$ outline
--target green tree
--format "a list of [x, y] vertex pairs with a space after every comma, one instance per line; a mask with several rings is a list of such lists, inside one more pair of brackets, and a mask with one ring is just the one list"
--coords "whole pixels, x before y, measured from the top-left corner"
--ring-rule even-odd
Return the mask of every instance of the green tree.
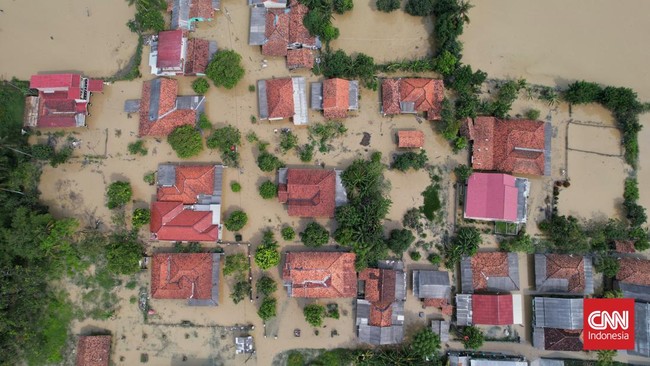
[[212, 124], [205, 113], [201, 113], [199, 116], [198, 127], [200, 129], [206, 131], [204, 130], [209, 130], [213, 128]]
[[609, 299], [616, 298], [623, 298], [623, 292], [620, 290], [607, 290], [609, 291], [605, 291], [603, 295], [603, 298], [611, 298]]
[[287, 366], [303, 366], [305, 365], [304, 356], [300, 353], [296, 351], [292, 351], [288, 356], [287, 362]]
[[321, 305], [315, 304], [311, 304], [306, 306], [305, 307], [303, 313], [304, 313], [305, 319], [308, 323], [314, 327], [319, 327], [322, 325], [325, 314], [325, 307]]
[[238, 210], [231, 213], [227, 218], [224, 223], [227, 230], [232, 231], [237, 231], [243, 228], [247, 224], [248, 218], [246, 213], [240, 210]]
[[635, 202], [639, 200], [640, 196], [637, 179], [635, 178], [626, 178], [624, 188], [624, 193], [623, 197], [625, 202]]
[[447, 50], [444, 50], [435, 60], [434, 67], [435, 71], [439, 73], [444, 76], [450, 76], [456, 68], [458, 64], [458, 58], [453, 54]]
[[467, 349], [472, 349], [477, 350], [483, 345], [484, 341], [484, 335], [482, 331], [478, 328], [474, 326], [469, 326], [462, 329], [462, 342], [466, 350]]
[[559, 216], [555, 215], [550, 218], [539, 223], [539, 227], [550, 239], [553, 250], [561, 253], [578, 254], [582, 254], [587, 253], [590, 249], [589, 241], [577, 219], [571, 216]]
[[52, 155], [54, 154], [54, 150], [50, 145], [44, 144], [36, 144], [31, 146], [31, 153], [34, 158], [38, 160], [47, 160], [51, 159]]
[[210, 85], [206, 78], [200, 77], [199, 76], [192, 84], [192, 88], [194, 92], [200, 95], [202, 95], [206, 94], [209, 89]]
[[439, 254], [431, 253], [427, 258], [427, 259], [432, 265], [437, 266], [442, 262], [442, 258]]
[[286, 241], [292, 241], [295, 239], [296, 235], [295, 231], [292, 227], [286, 226], [288, 227], [284, 227], [281, 231], [281, 234], [282, 238]]
[[264, 199], [271, 199], [277, 197], [278, 187], [277, 185], [269, 180], [267, 180], [261, 184], [259, 188], [259, 192], [260, 196]]
[[412, 260], [417, 262], [418, 261], [422, 258], [422, 256], [420, 252], [416, 250], [409, 252], [409, 255]]
[[464, 164], [460, 164], [462, 165], [459, 165], [454, 168], [454, 172], [456, 176], [458, 182], [467, 182], [469, 178], [472, 174], [473, 173], [473, 169], [469, 166]]
[[169, 134], [167, 138], [168, 142], [179, 158], [188, 158], [199, 155], [203, 149], [203, 141], [200, 132], [190, 125], [184, 125], [176, 128]]
[[511, 238], [503, 240], [499, 242], [499, 246], [500, 250], [508, 252], [522, 252], [526, 253], [531, 254], [535, 253], [535, 246], [531, 237], [522, 230], [515, 238]]
[[265, 275], [265, 276], [260, 277], [257, 281], [256, 285], [257, 293], [266, 296], [272, 295], [277, 289], [277, 284], [272, 278]]
[[245, 280], [237, 281], [233, 287], [230, 297], [236, 305], [240, 302], [248, 295], [250, 296], [251, 290], [251, 286], [249, 282]]
[[278, 244], [274, 237], [273, 232], [269, 230], [269, 231], [264, 232], [262, 242], [257, 248], [255, 254], [255, 262], [257, 266], [264, 270], [277, 266], [280, 262], [280, 254], [278, 250]]
[[128, 144], [127, 148], [129, 152], [129, 154], [135, 155], [139, 154], [145, 157], [148, 153], [148, 151], [144, 144], [144, 140], [138, 140], [136, 141]]
[[603, 273], [603, 275], [610, 278], [615, 278], [620, 268], [619, 261], [615, 258], [609, 256], [605, 256], [600, 258], [596, 263], [595, 268], [597, 272]]
[[412, 152], [408, 152], [396, 155], [392, 164], [391, 168], [404, 172], [410, 169], [419, 170], [425, 167], [427, 162], [428, 162], [428, 158], [425, 151], [423, 149], [418, 153]]
[[328, 243], [329, 239], [329, 233], [326, 228], [325, 228], [316, 222], [310, 222], [306, 227], [304, 231], [300, 233], [300, 237], [302, 242], [305, 246], [312, 247], [319, 247]]
[[451, 241], [450, 245], [445, 248], [445, 253], [446, 267], [451, 269], [465, 256], [470, 256], [475, 255], [482, 240], [480, 234], [480, 233], [476, 228], [464, 226], [459, 228], [455, 236]]
[[134, 228], [139, 228], [149, 223], [151, 214], [150, 215], [150, 210], [146, 208], [136, 208], [133, 213], [132, 218], [132, 224]]
[[626, 212], [626, 216], [630, 223], [633, 227], [640, 226], [647, 222], [647, 218], [646, 209], [642, 206], [635, 202], [631, 202], [627, 201], [623, 203]]
[[280, 148], [283, 154], [294, 148], [298, 146], [298, 137], [290, 131], [286, 132], [281, 133], [280, 143]]
[[433, 12], [434, 6], [434, 2], [431, 0], [408, 0], [406, 5], [405, 10], [408, 14], [415, 16], [430, 16]]
[[266, 172], [270, 172], [277, 169], [284, 167], [284, 163], [274, 155], [269, 153], [265, 151], [262, 151], [257, 158], [257, 162], [258, 166], [262, 171]]
[[389, 249], [395, 253], [396, 255], [401, 256], [403, 252], [407, 250], [415, 240], [415, 238], [411, 231], [407, 229], [393, 229], [390, 233], [390, 235], [386, 243]]
[[163, 0], [130, 0], [129, 5], [135, 3], [136, 7], [136, 12], [135, 19], [127, 22], [127, 25], [132, 32], [143, 33], [148, 31], [152, 31], [156, 33], [165, 30], [165, 21], [163, 17], [162, 12], [166, 10], [167, 6], [166, 2]]
[[243, 273], [249, 270], [250, 266], [247, 257], [241, 253], [236, 254], [226, 255], [225, 262], [223, 270], [223, 275], [226, 276], [234, 275], [238, 276]]
[[536, 109], [530, 109], [526, 111], [525, 116], [527, 119], [534, 120], [538, 120], [540, 116], [540, 111]]
[[241, 184], [237, 182], [232, 182], [230, 186], [232, 191], [236, 193], [241, 191]]
[[241, 64], [241, 56], [233, 50], [221, 50], [215, 54], [206, 69], [206, 76], [212, 80], [216, 87], [222, 86], [227, 89], [231, 89], [235, 87], [239, 81], [243, 78], [245, 71]]
[[415, 334], [411, 343], [411, 348], [414, 354], [418, 356], [422, 359], [426, 359], [427, 360], [432, 358], [436, 355], [440, 348], [440, 339], [438, 335], [434, 333], [431, 329], [427, 328], [423, 328]]
[[303, 144], [299, 149], [299, 157], [302, 162], [311, 162], [313, 158], [314, 150], [314, 145], [310, 144]]
[[215, 129], [211, 135], [206, 139], [206, 144], [208, 148], [213, 149], [217, 149], [221, 151], [228, 151], [234, 148], [234, 147], [241, 146], [241, 133], [237, 128], [230, 125], [221, 128]]
[[261, 304], [259, 309], [258, 314], [263, 321], [266, 321], [273, 317], [277, 316], [276, 315], [277, 299], [270, 297], [265, 297]]
[[609, 366], [614, 365], [614, 358], [617, 354], [617, 350], [599, 350], [597, 353], [597, 361], [596, 365], [599, 366]]
[[113, 273], [123, 275], [128, 275], [133, 274], [139, 271], [140, 267], [139, 263], [143, 256], [143, 248], [135, 233], [116, 233], [111, 236], [106, 249], [107, 269]]
[[601, 85], [592, 82], [588, 82], [584, 81], [577, 81], [569, 85], [567, 89], [564, 94], [564, 98], [568, 103], [575, 104], [585, 104], [590, 103], [597, 102], [602, 91]]
[[127, 204], [131, 200], [132, 194], [132, 189], [130, 183], [125, 181], [119, 181], [111, 183], [108, 187], [107, 192], [107, 207], [110, 209], [121, 207]]
[[338, 14], [342, 14], [348, 11], [352, 10], [354, 5], [353, 0], [333, 0], [333, 5], [334, 11]]
[[401, 0], [376, 0], [376, 5], [377, 9], [383, 12], [389, 13], [400, 8], [401, 6]]

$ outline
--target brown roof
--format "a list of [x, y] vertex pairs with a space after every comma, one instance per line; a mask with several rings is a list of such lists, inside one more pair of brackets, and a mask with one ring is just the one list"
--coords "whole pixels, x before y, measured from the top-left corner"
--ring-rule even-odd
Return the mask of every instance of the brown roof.
[[424, 141], [424, 133], [418, 130], [414, 131], [410, 130], [399, 130], [398, 133], [398, 148], [419, 148], [423, 147]]
[[328, 79], [323, 81], [323, 113], [325, 118], [330, 119], [341, 119], [347, 117], [349, 106], [349, 82], [350, 81], [338, 78]]
[[402, 79], [387, 79], [382, 82], [382, 99], [383, 113], [389, 115], [400, 114], [402, 109], [400, 103], [408, 102], [413, 103], [415, 112], [427, 112], [427, 119], [432, 120], [437, 120], [441, 118], [440, 113], [444, 96], [444, 85], [442, 80], [427, 78], [406, 78]]
[[504, 252], [480, 252], [471, 257], [470, 262], [472, 273], [472, 280], [474, 291], [487, 290], [487, 278], [492, 277], [505, 277], [509, 275], [508, 253]]
[[210, 55], [209, 46], [209, 41], [204, 39], [190, 38], [188, 42], [187, 52], [184, 71], [186, 75], [203, 74], [205, 73], [209, 60]]
[[333, 217], [336, 205], [335, 201], [336, 189], [336, 170], [312, 169], [299, 169], [291, 168], [287, 170], [287, 184], [280, 184], [278, 195], [280, 202], [287, 203], [289, 216], [306, 217]]
[[294, 113], [293, 86], [293, 82], [291, 78], [284, 78], [280, 79], [272, 79], [266, 81], [266, 88], [268, 111], [268, 115], [270, 119], [277, 118], [289, 118], [293, 117]]
[[399, 79], [385, 79], [382, 83], [381, 94], [382, 92], [382, 110], [384, 114], [390, 115], [399, 114], [401, 111], [399, 103], [400, 99], [399, 88]]
[[110, 357], [111, 339], [111, 335], [102, 335], [100, 336], [83, 336], [79, 337], [77, 348], [76, 366], [108, 366]]
[[139, 122], [139, 136], [165, 136], [170, 133], [177, 127], [188, 124], [193, 125], [196, 120], [196, 112], [193, 110], [176, 110], [176, 101], [178, 90], [178, 83], [175, 79], [163, 78], [159, 78], [161, 83], [158, 114], [159, 118], [155, 121], [150, 121], [149, 116], [149, 111], [151, 100], [151, 81], [147, 81], [143, 83], [142, 96], [140, 101]]
[[332, 298], [355, 297], [357, 293], [357, 279], [354, 265], [355, 259], [355, 253], [325, 252], [287, 252], [282, 274], [284, 283], [291, 284], [291, 297], [318, 298]]
[[550, 328], [544, 328], [544, 350], [569, 351], [583, 351], [583, 343], [582, 339], [583, 335], [583, 330], [574, 330]]
[[650, 260], [645, 260], [633, 258], [619, 258], [620, 268], [616, 276], [616, 280], [626, 283], [646, 286], [650, 286]]
[[301, 48], [299, 49], [292, 49], [287, 51], [287, 67], [291, 70], [301, 68], [305, 68], [309, 69], [313, 68], [314, 64], [314, 59], [313, 50], [306, 48]]
[[285, 9], [268, 9], [266, 15], [265, 33], [266, 43], [262, 47], [262, 54], [269, 56], [287, 56], [287, 47], [289, 43], [289, 14], [285, 13]]
[[561, 279], [568, 279], [568, 292], [574, 292], [579, 293], [585, 291], [585, 286], [584, 257], [558, 254], [546, 254], [546, 278]]
[[472, 162], [472, 167], [477, 170], [494, 170], [503, 172], [533, 175], [543, 175], [545, 170], [544, 150], [545, 146], [545, 128], [543, 122], [530, 120], [510, 120], [504, 121], [491, 117], [482, 116], [477, 118], [468, 126], [470, 137], [473, 141]]
[[635, 242], [632, 240], [616, 240], [615, 242], [614, 240], [615, 248], [616, 252], [623, 253], [632, 253], [636, 252], [635, 246]]
[[153, 255], [151, 269], [151, 293], [153, 298], [160, 299], [212, 299], [213, 256], [212, 253], [159, 253]]
[[309, 10], [304, 4], [296, 3], [290, 7], [289, 18], [289, 37], [288, 39], [289, 43], [299, 43], [305, 45], [311, 46], [316, 44], [316, 40], [314, 36], [311, 35], [303, 23], [303, 19]]
[[359, 280], [365, 281], [365, 292], [364, 299], [370, 302], [370, 313], [368, 325], [375, 326], [384, 327], [392, 325], [392, 303], [396, 300], [395, 293], [397, 273], [393, 270], [371, 268], [373, 269], [366, 269], [359, 274]]
[[190, 3], [189, 18], [202, 18], [207, 20], [214, 18], [214, 9], [212, 5], [212, 0], [191, 0]]
[[198, 201], [197, 196], [201, 194], [208, 195], [212, 195], [214, 191], [215, 165], [183, 165], [175, 167], [176, 180], [174, 186], [170, 187], [166, 187], [160, 186], [157, 191], [157, 201], [179, 201], [185, 204], [192, 204]]

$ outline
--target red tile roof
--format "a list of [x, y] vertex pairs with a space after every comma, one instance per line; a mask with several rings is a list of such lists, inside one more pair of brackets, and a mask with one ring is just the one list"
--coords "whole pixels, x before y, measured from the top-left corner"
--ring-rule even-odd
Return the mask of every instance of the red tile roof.
[[327, 79], [323, 81], [323, 113], [325, 118], [330, 119], [339, 119], [346, 118], [348, 114], [349, 104], [349, 82], [350, 81], [338, 78], [331, 79]]
[[214, 18], [214, 9], [212, 5], [212, 0], [190, 0], [189, 19], [196, 18], [201, 18], [205, 20], [210, 20]]
[[211, 299], [213, 295], [212, 292], [213, 258], [212, 253], [159, 253], [153, 255], [151, 269], [151, 293], [153, 298], [158, 299]]
[[80, 336], [78, 341], [76, 363], [77, 366], [108, 366], [110, 359], [111, 337], [110, 335], [103, 335], [101, 336]]
[[584, 256], [574, 256], [558, 254], [546, 254], [546, 278], [559, 279], [564, 279], [568, 280], [568, 292], [582, 293], [585, 289]]
[[30, 88], [35, 89], [51, 90], [53, 89], [64, 90], [66, 91], [70, 88], [75, 87], [79, 87], [81, 79], [81, 74], [46, 74], [44, 75], [32, 75], [30, 79]]
[[164, 201], [154, 201], [151, 205], [151, 213], [150, 230], [155, 239], [169, 241], [196, 241], [217, 242], [219, 231], [218, 225], [213, 224], [213, 211], [196, 211], [185, 208], [182, 202]]
[[188, 40], [187, 55], [186, 57], [184, 73], [187, 75], [204, 74], [210, 60], [209, 41], [202, 39], [193, 38]]
[[574, 330], [550, 328], [544, 328], [544, 350], [567, 351], [583, 351], [583, 330]]
[[396, 281], [397, 275], [396, 271], [387, 269], [378, 269], [373, 268], [366, 269], [359, 274], [359, 280], [365, 281], [365, 292], [364, 299], [370, 302], [370, 313], [368, 325], [373, 326], [385, 327], [392, 325], [392, 303], [396, 300], [395, 293]]
[[293, 84], [292, 78], [282, 78], [280, 79], [272, 79], [266, 81], [266, 88], [268, 111], [269, 119], [280, 118], [290, 118], [294, 116]]
[[287, 252], [282, 274], [283, 281], [291, 285], [291, 296], [309, 298], [333, 298], [356, 297], [357, 293], [357, 278], [354, 265], [355, 259], [355, 253], [325, 252]]
[[469, 177], [465, 205], [465, 217], [472, 219], [494, 220], [516, 222], [518, 219], [518, 189], [515, 185], [515, 177], [506, 174], [488, 173], [474, 173]]
[[399, 103], [400, 102], [399, 83], [399, 79], [385, 79], [382, 83], [381, 94], [382, 92], [382, 110], [384, 114], [391, 115], [399, 114], [401, 111]]
[[181, 56], [183, 39], [183, 31], [179, 29], [180, 30], [174, 30], [159, 32], [158, 37], [158, 47], [157, 68], [181, 68], [183, 60]]
[[623, 253], [632, 253], [636, 252], [635, 246], [635, 242], [632, 240], [616, 240], [615, 242], [614, 240], [615, 248], [616, 252]]
[[469, 126], [469, 133], [473, 141], [472, 162], [472, 167], [477, 170], [494, 170], [503, 172], [533, 175], [543, 175], [545, 164], [544, 154], [545, 142], [545, 128], [543, 122], [530, 120], [509, 120], [505, 121], [499, 120], [494, 117], [477, 117]]
[[306, 217], [333, 217], [336, 205], [335, 203], [336, 187], [336, 174], [335, 170], [312, 169], [297, 169], [291, 168], [287, 170], [287, 184], [280, 185], [279, 190], [279, 196], [280, 202], [287, 203], [289, 216]]
[[470, 262], [472, 273], [472, 283], [475, 291], [486, 290], [487, 288], [487, 277], [505, 277], [509, 275], [508, 253], [504, 252], [480, 252], [471, 257]]
[[268, 9], [266, 15], [265, 36], [267, 40], [265, 44], [262, 47], [262, 54], [269, 56], [287, 56], [287, 47], [289, 43], [289, 14], [286, 13], [284, 9]]
[[290, 6], [289, 19], [289, 33], [288, 44], [298, 43], [304, 45], [312, 46], [316, 44], [316, 38], [310, 34], [306, 27], [304, 26], [303, 19], [309, 10], [305, 5], [298, 3]]
[[291, 70], [301, 68], [305, 68], [309, 69], [313, 68], [314, 64], [314, 57], [312, 49], [303, 48], [298, 49], [292, 49], [287, 51], [287, 68]]
[[509, 325], [513, 324], [513, 299], [511, 294], [497, 295], [476, 295], [472, 295], [472, 323], [480, 325]]
[[441, 118], [440, 114], [443, 98], [444, 100], [444, 85], [442, 80], [427, 78], [405, 78], [403, 79], [385, 79], [382, 83], [382, 103], [383, 113], [389, 115], [400, 114], [401, 110], [400, 103], [409, 102], [414, 103], [414, 110], [418, 112], [426, 112], [428, 120], [437, 120]]
[[157, 191], [157, 201], [172, 201], [181, 202], [185, 204], [192, 204], [197, 202], [197, 196], [201, 194], [210, 195], [214, 193], [214, 181], [215, 165], [181, 165], [175, 167], [176, 175], [176, 181], [174, 186], [170, 187], [159, 187]]
[[151, 91], [151, 81], [147, 81], [143, 83], [142, 96], [140, 101], [139, 124], [139, 136], [165, 136], [172, 132], [175, 128], [184, 125], [194, 125], [196, 122], [196, 112], [193, 110], [176, 110], [176, 99], [178, 91], [178, 83], [175, 79], [161, 78], [160, 99], [158, 115], [159, 119], [153, 122], [149, 120], [149, 110]]
[[414, 131], [410, 130], [399, 130], [398, 133], [398, 148], [419, 148], [423, 147], [424, 141], [424, 133], [418, 130]]
[[633, 258], [619, 258], [620, 268], [616, 276], [616, 280], [626, 283], [646, 286], [650, 286], [650, 260], [645, 260]]

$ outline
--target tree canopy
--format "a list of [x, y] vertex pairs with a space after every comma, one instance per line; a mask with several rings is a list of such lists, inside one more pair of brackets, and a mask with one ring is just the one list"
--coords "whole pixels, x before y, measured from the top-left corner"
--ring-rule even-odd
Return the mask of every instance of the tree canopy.
[[247, 224], [248, 218], [246, 213], [240, 210], [238, 210], [231, 213], [227, 218], [224, 223], [227, 230], [232, 231], [237, 231], [243, 228]]
[[472, 349], [477, 350], [483, 345], [484, 341], [484, 335], [482, 331], [478, 328], [474, 326], [469, 326], [462, 329], [462, 342], [466, 350], [467, 349]]
[[262, 151], [257, 158], [257, 162], [258, 166], [262, 171], [266, 172], [270, 172], [277, 169], [284, 167], [285, 164], [278, 158], [274, 155], [265, 151]]
[[278, 187], [276, 184], [269, 180], [267, 180], [261, 184], [259, 188], [259, 192], [260, 196], [264, 199], [271, 199], [277, 197]]
[[311, 304], [304, 307], [303, 311], [305, 319], [308, 323], [314, 327], [319, 327], [322, 325], [324, 316], [326, 311], [324, 306], [316, 304]]
[[277, 289], [277, 283], [270, 277], [264, 275], [257, 280], [256, 285], [256, 289], [257, 293], [264, 296], [268, 296], [274, 293]]
[[265, 297], [262, 302], [258, 311], [258, 315], [259, 315], [261, 319], [265, 321], [271, 318], [276, 316], [277, 299], [270, 297]]
[[210, 85], [206, 78], [201, 77], [198, 77], [192, 84], [192, 88], [194, 92], [200, 95], [203, 95], [208, 92]]
[[428, 161], [428, 158], [425, 151], [423, 149], [418, 153], [412, 152], [408, 152], [395, 155], [394, 160], [391, 167], [400, 171], [405, 172], [410, 169], [417, 170], [424, 168]]
[[302, 242], [305, 246], [312, 247], [319, 247], [328, 243], [329, 239], [329, 233], [326, 228], [316, 222], [310, 222], [306, 227], [304, 231], [299, 234]]
[[415, 354], [423, 359], [428, 359], [432, 358], [436, 355], [440, 348], [440, 339], [438, 335], [434, 333], [431, 329], [427, 328], [423, 328], [415, 334], [411, 343], [411, 348]]
[[393, 229], [390, 233], [387, 243], [388, 248], [396, 254], [396, 255], [401, 256], [404, 251], [406, 251], [415, 240], [415, 237], [411, 231], [407, 229]]
[[275, 241], [273, 232], [269, 230], [264, 232], [262, 242], [257, 248], [255, 254], [255, 262], [257, 266], [264, 270], [277, 266], [280, 262], [280, 254], [278, 250], [278, 245], [277, 241]]
[[200, 132], [190, 125], [184, 125], [176, 128], [169, 134], [167, 138], [168, 142], [179, 158], [189, 158], [198, 155], [203, 149], [203, 141]]
[[227, 89], [231, 89], [235, 87], [239, 81], [243, 78], [245, 71], [241, 64], [241, 56], [233, 50], [221, 50], [215, 54], [206, 69], [206, 76], [212, 80], [215, 86], [222, 86]]
[[121, 207], [127, 204], [131, 200], [132, 194], [132, 189], [130, 183], [125, 181], [119, 181], [111, 183], [108, 187], [107, 192], [107, 207], [110, 209]]
[[462, 257], [475, 255], [482, 240], [479, 231], [473, 227], [464, 226], [459, 228], [456, 234], [449, 245], [445, 248], [445, 264], [447, 268], [452, 269], [455, 265], [461, 261]]

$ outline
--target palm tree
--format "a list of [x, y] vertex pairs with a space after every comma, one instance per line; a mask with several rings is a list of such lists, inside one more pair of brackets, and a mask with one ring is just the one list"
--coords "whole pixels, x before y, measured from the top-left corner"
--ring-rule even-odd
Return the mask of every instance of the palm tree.
[[473, 8], [474, 6], [469, 3], [469, 1], [460, 1], [458, 4], [458, 14], [460, 18], [464, 23], [469, 24], [470, 22], [469, 14], [469, 10]]

